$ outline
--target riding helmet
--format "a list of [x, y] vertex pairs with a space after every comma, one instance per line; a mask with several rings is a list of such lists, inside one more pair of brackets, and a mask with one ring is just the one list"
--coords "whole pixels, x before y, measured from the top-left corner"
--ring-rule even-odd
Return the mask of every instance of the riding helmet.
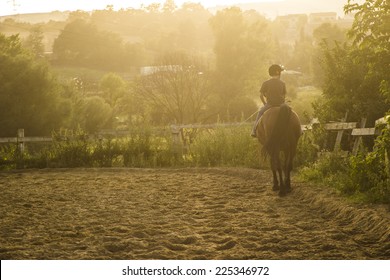
[[275, 76], [280, 75], [281, 72], [284, 71], [284, 68], [281, 66], [277, 64], [274, 64], [270, 66], [268, 71], [270, 76]]

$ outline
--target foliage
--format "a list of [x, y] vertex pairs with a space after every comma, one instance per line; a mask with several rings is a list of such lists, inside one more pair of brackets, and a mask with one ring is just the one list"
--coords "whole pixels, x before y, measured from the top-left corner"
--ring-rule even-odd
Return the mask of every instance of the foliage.
[[91, 166], [92, 161], [90, 156], [91, 152], [91, 148], [88, 143], [87, 134], [83, 130], [79, 129], [74, 131], [72, 130], [65, 130], [60, 132], [60, 134], [54, 134], [53, 136], [54, 140], [51, 149], [45, 153], [49, 157], [48, 161], [51, 167], [84, 167]]
[[105, 139], [98, 139], [97, 143], [94, 143], [94, 147], [91, 156], [95, 166], [102, 167], [111, 167], [120, 164], [121, 156], [122, 153], [120, 141], [110, 138]]
[[0, 145], [0, 169], [12, 169], [16, 167], [15, 161], [16, 161], [17, 148], [16, 145]]
[[107, 103], [113, 108], [117, 105], [117, 101], [125, 94], [126, 90], [126, 84], [124, 80], [118, 74], [112, 73], [108, 73], [104, 75], [100, 81], [100, 88], [103, 92], [103, 95]]
[[[157, 131], [147, 126], [132, 127], [131, 131], [123, 137], [98, 137], [89, 135], [81, 129], [73, 130], [64, 129], [57, 133], [52, 134], [55, 141], [36, 152], [28, 151], [21, 157], [24, 165], [19, 167], [32, 168], [59, 167], [109, 167], [113, 166], [122, 167], [144, 167], [207, 166], [237, 166], [257, 168], [269, 166], [260, 157], [260, 146], [258, 141], [249, 136], [250, 128], [244, 125], [237, 127], [222, 127], [212, 130], [202, 129], [196, 132], [196, 136], [187, 145], [187, 149], [181, 149], [172, 142], [172, 138], [169, 132]], [[11, 146], [7, 149], [0, 149], [0, 167], [5, 168], [16, 168], [16, 146]]]
[[317, 160], [317, 155], [319, 152], [319, 147], [316, 141], [319, 133], [317, 130], [313, 130], [309, 131], [304, 131], [298, 142], [296, 158], [295, 156], [294, 161], [294, 166], [296, 167], [305, 166], [309, 165], [313, 163]]
[[[257, 13], [253, 12], [242, 12], [238, 7], [231, 7], [218, 12], [215, 16], [210, 19], [210, 24], [215, 37], [215, 44], [214, 51], [216, 59], [216, 67], [214, 83], [219, 98], [220, 108], [220, 118], [223, 120], [227, 119], [229, 109], [234, 102], [244, 96], [248, 96], [258, 91], [259, 83], [259, 75], [264, 76], [263, 80], [267, 79], [266, 68], [271, 56], [272, 45], [272, 41], [268, 40], [269, 31], [267, 21]], [[239, 115], [232, 117], [241, 117]]]
[[350, 176], [352, 180], [352, 187], [355, 192], [359, 192], [367, 194], [369, 199], [372, 201], [386, 202], [390, 204], [390, 165], [389, 161], [390, 149], [390, 119], [388, 116], [387, 121], [387, 126], [383, 128], [380, 136], [376, 139], [373, 151], [365, 155], [361, 154], [350, 158], [351, 165]]
[[167, 122], [183, 124], [201, 122], [208, 118], [206, 110], [210, 96], [210, 90], [207, 70], [200, 59], [191, 57], [185, 54], [179, 53], [165, 55], [158, 64], [151, 68], [151, 72], [141, 76], [136, 87], [137, 93], [165, 114]]
[[[388, 117], [387, 126], [383, 127], [381, 134], [375, 141], [373, 152], [361, 153], [356, 156], [348, 156], [344, 153], [323, 153], [312, 165], [309, 161], [300, 171], [300, 174], [304, 179], [323, 183], [336, 188], [343, 193], [361, 201], [380, 203], [390, 203], [390, 167], [389, 163], [390, 141], [390, 119]], [[298, 158], [302, 155], [298, 152]]]
[[131, 66], [136, 66], [138, 62], [136, 57], [142, 57], [142, 55], [135, 45], [124, 44], [121, 38], [118, 34], [111, 32], [99, 30], [93, 25], [81, 19], [77, 19], [72, 22], [68, 23], [55, 41], [53, 47], [53, 53], [56, 59], [57, 63], [64, 65], [69, 65], [94, 68], [98, 69], [122, 71], [129, 70]]
[[390, 6], [388, 0], [367, 0], [362, 4], [353, 3], [353, 0], [348, 0], [348, 4], [344, 7], [346, 12], [355, 12], [355, 20], [349, 34], [353, 39], [353, 43], [358, 49], [357, 55], [354, 57], [357, 63], [366, 63], [369, 69], [367, 76], [372, 77], [381, 82], [380, 89], [382, 94], [386, 99], [388, 105], [390, 102], [390, 79], [388, 72], [390, 61]]
[[[323, 99], [321, 103], [315, 104], [314, 109], [321, 121], [325, 122], [340, 119], [344, 116], [347, 110], [349, 119], [358, 120], [365, 115], [368, 120], [368, 124], [372, 125], [374, 121], [384, 115], [389, 105], [390, 100], [385, 98], [381, 91], [381, 74], [378, 70], [374, 75], [370, 73], [370, 69], [369, 62], [362, 63], [358, 63], [352, 58], [358, 55], [355, 48], [344, 44], [343, 46], [337, 45], [331, 49], [325, 46], [324, 53], [324, 60], [322, 65], [325, 72], [323, 86]], [[362, 52], [360, 56], [366, 56]]]
[[[321, 59], [322, 73], [316, 72], [321, 78], [324, 95], [323, 101], [315, 105], [315, 112], [322, 121], [333, 121], [342, 118], [348, 110], [348, 119], [359, 120], [363, 117], [367, 117], [367, 125], [373, 125], [374, 121], [384, 115], [390, 105], [389, 90], [388, 86], [390, 80], [387, 69], [390, 64], [389, 23], [389, 6], [387, 1], [369, 0], [360, 5], [349, 0], [345, 8], [346, 13], [355, 13], [355, 19], [353, 25], [348, 34], [352, 42], [342, 42], [343, 38], [342, 33], [334, 32], [333, 42], [327, 37], [320, 45], [323, 53], [318, 55]], [[315, 37], [325, 37], [320, 35], [333, 26], [323, 26], [314, 32]]]
[[58, 83], [49, 70], [47, 64], [41, 61], [36, 60], [27, 50], [23, 48], [19, 37], [15, 35], [8, 37], [0, 34], [0, 128], [1, 126], [0, 136], [14, 136], [18, 128], [24, 128], [27, 135], [43, 135], [51, 132], [54, 128], [59, 127], [66, 116], [62, 115], [63, 111], [59, 110], [62, 100], [59, 94], [59, 88]]
[[[352, 3], [356, 1], [349, 0], [344, 11], [355, 13], [355, 19], [352, 27], [348, 33], [353, 43], [346, 42], [342, 44], [337, 43], [323, 42], [322, 46], [321, 65], [324, 71], [323, 88], [323, 98], [314, 104], [314, 110], [321, 122], [341, 119], [348, 111], [348, 118], [352, 120], [358, 120], [363, 117], [367, 117], [367, 126], [372, 126], [375, 120], [383, 116], [389, 108], [390, 102], [389, 86], [390, 80], [388, 69], [390, 64], [389, 23], [389, 8], [388, 1], [376, 0], [367, 0], [362, 4]], [[364, 154], [332, 160], [332, 157], [322, 157], [310, 168], [305, 168], [303, 174], [312, 179], [318, 179], [326, 182], [330, 185], [335, 185], [341, 191], [346, 194], [373, 202], [390, 202], [388, 154], [389, 150], [389, 130], [387, 126], [376, 140], [371, 152]]]
[[95, 96], [83, 99], [83, 114], [80, 119], [84, 121], [83, 126], [88, 133], [94, 133], [103, 128], [112, 116], [112, 111], [111, 107], [107, 104], [103, 98]]
[[43, 43], [44, 35], [42, 30], [42, 26], [35, 26], [33, 27], [32, 27], [29, 35], [25, 40], [23, 43], [24, 47], [25, 47], [31, 50], [33, 54], [37, 57], [43, 57], [44, 55], [45, 48]]

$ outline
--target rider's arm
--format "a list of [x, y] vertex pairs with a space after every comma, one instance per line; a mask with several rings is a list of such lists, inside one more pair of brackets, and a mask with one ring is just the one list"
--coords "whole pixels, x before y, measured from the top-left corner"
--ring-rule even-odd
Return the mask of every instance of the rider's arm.
[[266, 103], [266, 99], [264, 98], [266, 98], [263, 92], [261, 90], [260, 92], [260, 98], [263, 104], [265, 105]]

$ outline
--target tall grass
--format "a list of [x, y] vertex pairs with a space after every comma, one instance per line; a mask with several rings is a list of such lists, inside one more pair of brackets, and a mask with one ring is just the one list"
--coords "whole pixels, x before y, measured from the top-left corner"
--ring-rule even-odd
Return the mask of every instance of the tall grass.
[[[170, 132], [156, 134], [149, 128], [133, 128], [130, 134], [120, 138], [93, 138], [81, 130], [71, 131], [62, 131], [53, 135], [53, 142], [34, 154], [26, 152], [23, 156], [23, 167], [34, 168], [58, 167], [62, 168], [85, 167], [168, 167], [184, 166], [189, 167], [236, 166], [256, 168], [269, 166], [260, 157], [260, 146], [257, 140], [250, 136], [250, 127], [247, 125], [238, 127], [221, 127], [213, 129], [199, 129], [186, 147], [175, 147]], [[8, 151], [0, 150], [0, 165], [15, 168], [12, 162], [16, 162], [15, 148]]]
[[265, 167], [266, 163], [260, 158], [260, 147], [258, 141], [250, 136], [251, 127], [247, 126], [231, 127], [221, 127], [211, 130], [204, 130], [199, 133], [191, 146], [191, 155], [193, 163], [197, 166], [239, 166], [255, 168]]

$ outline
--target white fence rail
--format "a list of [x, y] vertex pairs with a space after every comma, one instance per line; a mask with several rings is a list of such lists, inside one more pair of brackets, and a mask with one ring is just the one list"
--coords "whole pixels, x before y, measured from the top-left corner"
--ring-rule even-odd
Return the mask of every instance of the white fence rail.
[[[390, 116], [386, 116], [375, 121], [376, 127], [368, 128], [364, 128], [366, 122], [363, 118], [358, 128], [358, 122], [336, 122], [323, 124], [323, 128], [328, 131], [336, 131], [337, 133], [336, 141], [334, 147], [334, 151], [339, 149], [342, 138], [345, 131], [350, 131], [350, 134], [355, 137], [355, 141], [352, 153], [355, 154], [358, 152], [362, 136], [368, 136], [379, 135], [382, 128], [387, 122], [387, 121]], [[171, 125], [170, 130], [173, 140], [174, 145], [178, 145], [181, 144], [182, 134], [184, 129], [211, 129], [219, 127], [230, 127], [248, 125], [253, 125], [253, 123], [228, 123], [206, 124]], [[0, 144], [16, 143], [20, 152], [24, 152], [24, 144], [27, 143], [47, 142], [48, 143], [53, 141], [53, 137], [25, 137], [24, 133], [24, 129], [18, 129], [16, 137], [0, 138]], [[131, 131], [103, 131], [105, 132], [98, 135], [98, 139], [101, 139], [108, 135], [120, 137], [124, 137], [131, 134]], [[320, 123], [316, 122], [310, 124], [301, 126], [302, 130], [305, 131], [310, 130], [317, 125], [321, 125]]]

